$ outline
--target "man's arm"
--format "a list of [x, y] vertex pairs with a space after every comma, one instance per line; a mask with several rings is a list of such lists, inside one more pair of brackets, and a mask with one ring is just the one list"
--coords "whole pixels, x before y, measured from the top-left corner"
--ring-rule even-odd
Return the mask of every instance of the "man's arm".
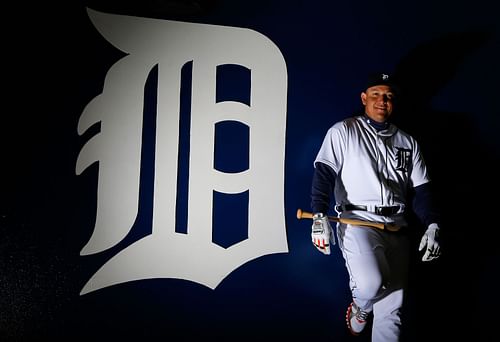
[[327, 215], [334, 186], [336, 175], [332, 168], [321, 162], [316, 162], [315, 165], [311, 189], [311, 205], [313, 213], [313, 222], [311, 236], [312, 242], [317, 249], [324, 254], [329, 255], [330, 253], [330, 243], [335, 245], [335, 237]]
[[336, 175], [335, 171], [329, 166], [325, 164], [320, 162], [316, 162], [313, 175], [311, 190], [311, 207], [313, 213], [322, 213], [326, 215], [329, 208], [332, 195], [335, 183]]
[[440, 215], [435, 203], [432, 190], [431, 184], [432, 183], [428, 182], [414, 188], [414, 195], [412, 203], [413, 210], [422, 223], [427, 227], [433, 223], [440, 224]]
[[415, 192], [413, 200], [413, 209], [417, 216], [427, 228], [427, 229], [420, 241], [419, 250], [423, 250], [425, 247], [425, 252], [422, 258], [422, 261], [429, 261], [438, 258], [441, 253], [439, 239], [439, 232], [440, 228], [439, 226], [440, 216], [433, 199], [432, 189], [430, 183], [426, 183], [415, 188], [414, 189]]

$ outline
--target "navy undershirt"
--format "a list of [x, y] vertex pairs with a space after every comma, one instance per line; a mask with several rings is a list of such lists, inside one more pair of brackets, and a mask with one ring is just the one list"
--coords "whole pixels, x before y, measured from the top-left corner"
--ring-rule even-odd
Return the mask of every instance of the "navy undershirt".
[[388, 121], [382, 122], [378, 122], [371, 119], [370, 119], [365, 113], [363, 117], [365, 121], [378, 131], [384, 130], [390, 126], [390, 122]]
[[[311, 194], [311, 206], [313, 213], [327, 213], [330, 207], [332, 199], [336, 176], [335, 171], [329, 166], [321, 162], [316, 162], [312, 179]], [[412, 205], [413, 210], [422, 223], [426, 226], [432, 223], [439, 223], [439, 215], [434, 204], [430, 182], [429, 182], [413, 188]], [[367, 122], [378, 131], [385, 129], [391, 124], [389, 122], [379, 123], [370, 119], [365, 115], [364, 117]]]

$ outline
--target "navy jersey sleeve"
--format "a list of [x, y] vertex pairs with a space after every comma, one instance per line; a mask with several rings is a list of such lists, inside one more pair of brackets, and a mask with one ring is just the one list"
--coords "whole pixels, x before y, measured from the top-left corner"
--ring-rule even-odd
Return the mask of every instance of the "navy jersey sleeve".
[[427, 227], [432, 223], [440, 224], [440, 215], [435, 203], [430, 182], [421, 185], [414, 188], [414, 195], [412, 203], [413, 210], [422, 223]]
[[335, 171], [329, 166], [321, 162], [316, 162], [313, 175], [311, 190], [311, 207], [313, 213], [322, 213], [326, 214], [329, 208], [330, 203], [335, 183], [336, 175]]

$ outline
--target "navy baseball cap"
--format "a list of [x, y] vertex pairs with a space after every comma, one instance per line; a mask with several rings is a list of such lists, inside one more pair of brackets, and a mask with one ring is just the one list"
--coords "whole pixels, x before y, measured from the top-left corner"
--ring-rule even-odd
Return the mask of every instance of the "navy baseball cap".
[[384, 73], [380, 72], [382, 73], [374, 73], [370, 74], [365, 85], [365, 90], [371, 87], [378, 85], [386, 85], [390, 87], [391, 87], [392, 91], [396, 92], [397, 93], [399, 92], [399, 88], [397, 84], [394, 80], [394, 77], [388, 73]]

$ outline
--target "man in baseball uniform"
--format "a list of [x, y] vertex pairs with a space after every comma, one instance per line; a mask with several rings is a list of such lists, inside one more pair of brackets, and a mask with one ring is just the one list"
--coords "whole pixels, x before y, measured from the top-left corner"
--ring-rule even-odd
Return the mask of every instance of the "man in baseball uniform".
[[439, 234], [439, 216], [433, 206], [428, 172], [417, 141], [389, 121], [399, 91], [389, 74], [376, 74], [371, 77], [360, 96], [365, 111], [362, 115], [351, 117], [336, 123], [328, 130], [314, 163], [314, 171], [311, 190], [313, 221], [311, 238], [314, 245], [321, 253], [330, 254], [330, 246], [336, 243], [335, 236], [327, 216], [330, 205], [335, 199], [335, 209], [339, 217], [398, 225], [403, 228], [396, 232], [341, 223], [337, 224], [336, 234], [349, 276], [349, 283], [352, 294], [352, 300], [347, 309], [346, 319], [348, 328], [352, 334], [357, 335], [363, 331], [369, 319], [373, 319], [372, 328], [372, 341], [377, 342], [399, 341], [401, 322], [401, 311], [406, 283], [409, 258], [409, 239], [406, 230], [405, 212], [411, 208], [426, 228], [418, 249], [424, 251], [422, 261], [431, 261], [440, 255]]

